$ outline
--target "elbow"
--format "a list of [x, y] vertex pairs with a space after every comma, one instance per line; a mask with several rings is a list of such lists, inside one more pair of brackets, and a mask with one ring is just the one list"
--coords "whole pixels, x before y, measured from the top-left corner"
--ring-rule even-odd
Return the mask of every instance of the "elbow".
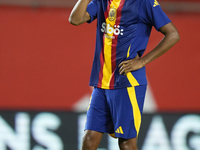
[[178, 32], [179, 31], [177, 31], [174, 38], [175, 38], [175, 39], [177, 43], [180, 39], [180, 36]]
[[71, 16], [69, 18], [69, 22], [73, 25], [77, 26], [81, 24], [83, 23], [81, 22], [80, 19], [75, 18]]
[[178, 32], [179, 31], [175, 31], [174, 33], [173, 31], [172, 38], [175, 43], [176, 43], [180, 40], [180, 36]]
[[177, 42], [180, 40], [180, 35], [178, 33]]

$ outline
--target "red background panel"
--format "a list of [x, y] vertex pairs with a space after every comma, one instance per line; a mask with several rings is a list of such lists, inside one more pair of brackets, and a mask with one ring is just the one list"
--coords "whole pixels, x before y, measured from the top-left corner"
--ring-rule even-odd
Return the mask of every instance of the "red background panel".
[[88, 86], [89, 77], [92, 61], [95, 38], [95, 25], [85, 25], [78, 27], [74, 27], [68, 23], [68, 18], [70, 10], [42, 9], [20, 8], [9, 8], [0, 8], [0, 84], [0, 96], [1, 101], [0, 106], [1, 109], [11, 109], [44, 109], [70, 109], [72, 104], [76, 100], [82, 97], [86, 92], [90, 90]]
[[[37, 9], [13, 7], [0, 7], [0, 102], [0, 109], [29, 109], [33, 110], [37, 109], [46, 110], [71, 110], [73, 104], [86, 94], [92, 93], [88, 85], [95, 45], [95, 39], [96, 23], [82, 25], [77, 27], [69, 24], [68, 19], [71, 9], [48, 9], [41, 8]], [[199, 96], [200, 98], [199, 86], [200, 82], [199, 78], [200, 68], [200, 61], [199, 59], [200, 53], [199, 49], [200, 45], [199, 38], [200, 14], [168, 14], [180, 32], [181, 39], [177, 45], [164, 55], [153, 62], [147, 65], [147, 76], [157, 103], [159, 111], [199, 111], [200, 107]], [[157, 31], [153, 30], [147, 50], [149, 51], [159, 42], [162, 37]]]

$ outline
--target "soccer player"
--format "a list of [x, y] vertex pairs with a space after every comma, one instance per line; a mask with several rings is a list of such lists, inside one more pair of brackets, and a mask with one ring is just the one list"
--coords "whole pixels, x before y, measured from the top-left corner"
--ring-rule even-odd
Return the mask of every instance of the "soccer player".
[[[103, 133], [108, 133], [112, 136], [118, 139], [119, 146], [121, 150], [137, 150], [136, 142], [140, 127], [143, 107], [147, 83], [145, 69], [145, 65], [154, 60], [166, 52], [179, 41], [179, 34], [176, 28], [168, 17], [162, 10], [157, 0], [79, 0], [74, 7], [70, 15], [69, 22], [74, 25], [79, 25], [86, 22], [90, 23], [97, 18], [96, 47], [89, 85], [94, 87], [87, 113], [87, 119], [85, 129], [85, 134], [83, 138], [82, 150], [96, 150], [101, 140]], [[153, 26], [165, 36], [156, 47], [144, 56], [143, 55], [148, 42], [151, 30]]]

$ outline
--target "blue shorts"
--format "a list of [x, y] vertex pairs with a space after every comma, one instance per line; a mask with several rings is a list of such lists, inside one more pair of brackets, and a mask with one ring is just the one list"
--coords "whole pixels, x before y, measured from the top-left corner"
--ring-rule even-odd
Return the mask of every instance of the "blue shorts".
[[94, 88], [91, 98], [87, 113], [87, 119], [85, 128], [86, 130], [90, 130], [107, 133], [111, 134], [115, 137], [127, 139], [134, 138], [138, 135], [140, 127], [144, 101], [146, 90], [146, 85], [142, 85], [138, 86], [118, 89], [108, 90], [106, 89]]

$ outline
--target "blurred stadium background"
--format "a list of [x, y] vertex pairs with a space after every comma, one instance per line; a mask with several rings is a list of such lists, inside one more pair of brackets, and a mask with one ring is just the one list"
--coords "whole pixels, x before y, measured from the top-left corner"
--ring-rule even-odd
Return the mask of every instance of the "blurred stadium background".
[[[0, 150], [79, 150], [85, 122], [85, 113], [92, 90], [88, 85], [95, 44], [95, 33], [96, 23], [86, 24], [76, 27], [69, 24], [68, 19], [70, 12], [76, 1], [74, 0], [0, 0]], [[179, 30], [181, 39], [171, 50], [161, 57], [153, 62], [147, 65], [147, 77], [149, 82], [142, 124], [138, 141], [138, 146], [139, 150], [200, 150], [200, 81], [199, 77], [200, 71], [200, 34], [200, 0], [159, 0], [161, 6]], [[118, 150], [117, 141], [105, 135], [98, 150]], [[151, 50], [159, 41], [163, 36], [153, 29], [149, 44], [147, 48], [147, 52]]]

